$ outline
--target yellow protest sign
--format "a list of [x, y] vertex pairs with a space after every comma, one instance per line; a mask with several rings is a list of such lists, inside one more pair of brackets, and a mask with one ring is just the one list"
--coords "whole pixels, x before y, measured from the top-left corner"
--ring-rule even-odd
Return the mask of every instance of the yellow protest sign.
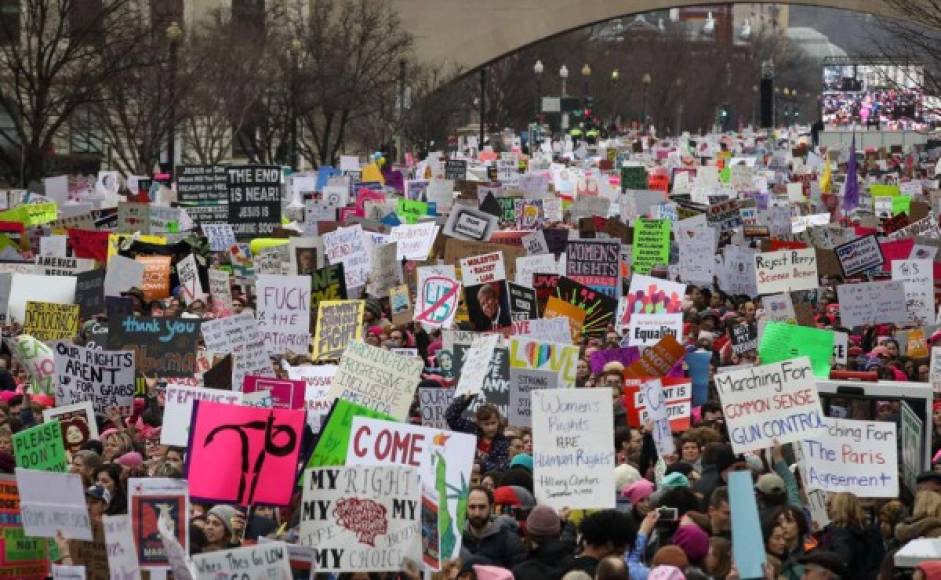
[[26, 305], [23, 332], [43, 342], [65, 339], [72, 339], [78, 334], [80, 305], [43, 302], [27, 301]]
[[125, 240], [133, 238], [141, 242], [162, 245], [166, 245], [168, 239], [163, 236], [144, 234], [133, 234], [111, 233], [108, 239], [108, 252], [107, 256], [109, 260], [113, 256], [117, 255], [121, 243]]

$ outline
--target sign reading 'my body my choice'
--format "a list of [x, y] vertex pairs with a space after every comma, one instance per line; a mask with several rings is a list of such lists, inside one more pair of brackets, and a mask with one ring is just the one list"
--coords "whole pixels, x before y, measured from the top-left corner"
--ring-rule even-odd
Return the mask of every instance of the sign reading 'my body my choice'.
[[717, 374], [715, 380], [733, 448], [735, 454], [770, 447], [776, 442], [783, 443], [803, 440], [818, 434], [824, 427], [822, 410], [809, 358], [802, 357], [777, 363]]

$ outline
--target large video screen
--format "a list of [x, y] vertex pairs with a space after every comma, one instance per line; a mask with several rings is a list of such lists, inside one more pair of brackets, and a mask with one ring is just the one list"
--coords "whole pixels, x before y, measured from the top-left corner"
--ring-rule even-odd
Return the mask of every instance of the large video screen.
[[888, 130], [924, 129], [929, 123], [925, 111], [925, 96], [922, 90], [924, 73], [923, 65], [914, 64], [896, 64], [846, 63], [837, 65], [827, 64], [823, 67], [823, 80], [822, 109], [823, 121], [827, 127], [836, 128], [857, 125]]

